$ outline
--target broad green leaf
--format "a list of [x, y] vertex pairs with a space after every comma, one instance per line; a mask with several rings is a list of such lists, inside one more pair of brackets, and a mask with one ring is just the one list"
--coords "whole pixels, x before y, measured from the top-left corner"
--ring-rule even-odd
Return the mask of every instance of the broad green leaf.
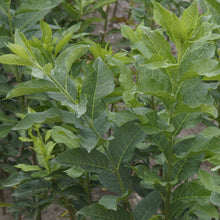
[[44, 18], [45, 15], [50, 12], [51, 9], [55, 7], [60, 3], [63, 1], [61, 0], [49, 0], [45, 1], [45, 0], [32, 1], [28, 0], [23, 0], [25, 1], [22, 1], [18, 8], [17, 8], [15, 16], [13, 18], [13, 27], [16, 29], [23, 30], [26, 28], [34, 25], [39, 21]]
[[113, 192], [124, 194], [125, 191], [128, 190], [129, 187], [131, 182], [131, 169], [121, 166], [118, 171], [122, 182], [119, 182], [118, 178], [116, 173], [111, 172], [107, 171], [100, 172], [98, 175], [98, 179], [102, 186]]
[[201, 163], [204, 157], [204, 154], [199, 154], [193, 156], [184, 158], [176, 162], [173, 166], [172, 171], [172, 175], [173, 179], [178, 179], [178, 182], [180, 182], [183, 180], [185, 180], [191, 177], [198, 172]]
[[74, 166], [70, 168], [65, 171], [64, 172], [69, 176], [72, 178], [77, 178], [81, 176], [84, 172], [84, 171], [81, 167], [77, 166]]
[[159, 31], [150, 31], [149, 29], [142, 27], [143, 31], [142, 30], [142, 35], [141, 40], [134, 44], [134, 48], [135, 46], [143, 55], [146, 59], [148, 59], [155, 55], [159, 56], [163, 62], [167, 62], [171, 64], [171, 63], [175, 63], [175, 60], [171, 53], [171, 50], [170, 45], [165, 39]]
[[170, 12], [164, 8], [158, 3], [154, 1], [154, 16], [153, 16], [156, 22], [162, 26], [166, 31], [170, 38], [175, 44], [177, 48], [178, 52], [181, 52], [183, 43], [188, 39], [188, 30], [187, 26], [184, 21], [179, 18], [173, 13]]
[[32, 179], [30, 178], [32, 177], [28, 174], [21, 171], [16, 173], [15, 173], [9, 176], [3, 183], [3, 187], [12, 187], [16, 186], [20, 184], [24, 181]]
[[51, 182], [50, 181], [42, 180], [32, 180], [27, 182], [26, 182], [18, 186], [14, 191], [12, 195], [17, 197], [30, 196], [32, 195], [41, 193], [46, 191], [47, 193], [51, 186]]
[[[205, 188], [211, 191], [213, 191], [219, 193], [220, 193], [220, 187], [218, 181], [216, 184], [215, 178], [214, 180], [215, 176], [211, 175], [205, 171], [203, 170], [199, 170], [198, 175], [198, 177], [203, 185], [204, 185]], [[215, 177], [219, 179], [217, 180], [220, 180], [219, 176], [217, 176]]]
[[220, 215], [219, 217], [219, 213], [217, 209], [211, 204], [196, 204], [195, 207], [202, 213], [201, 216], [204, 216], [204, 219], [209, 219], [207, 218], [213, 217], [215, 219], [219, 219]]
[[15, 166], [15, 167], [20, 169], [25, 172], [36, 171], [42, 170], [39, 166], [35, 165], [20, 164], [16, 165]]
[[182, 19], [187, 26], [188, 32], [188, 34], [189, 36], [193, 34], [193, 33], [196, 28], [196, 27], [199, 23], [199, 17], [200, 19], [199, 11], [197, 5], [197, 1], [195, 1], [185, 10], [184, 11], [182, 17]]
[[117, 209], [118, 196], [110, 195], [105, 195], [107, 196], [102, 196], [100, 200], [98, 202], [99, 204], [104, 206], [105, 208], [109, 210], [113, 210], [116, 211]]
[[0, 57], [0, 63], [4, 64], [13, 65], [29, 66], [33, 66], [33, 64], [31, 60], [26, 58], [20, 57], [19, 55], [11, 54], [6, 54], [1, 56]]
[[17, 55], [21, 57], [25, 60], [29, 60], [31, 63], [30, 57], [29, 59], [29, 55], [25, 49], [21, 45], [17, 44], [8, 43], [8, 46], [11, 51]]
[[6, 97], [6, 99], [9, 99], [20, 96], [33, 94], [35, 93], [39, 93], [51, 91], [58, 91], [58, 89], [50, 82], [46, 80], [38, 79], [34, 80], [32, 80], [25, 82], [20, 83], [15, 86], [12, 90], [10, 90]]
[[152, 70], [144, 68], [140, 68], [140, 76], [138, 80], [137, 89], [138, 92], [143, 93], [147, 95], [152, 95], [162, 99], [164, 102], [171, 103], [175, 102], [174, 96], [171, 93], [171, 83], [169, 78], [167, 74], [161, 70], [160, 69]]
[[180, 201], [186, 202], [193, 201], [197, 201], [195, 200], [201, 201], [209, 199], [211, 194], [210, 191], [206, 190], [201, 184], [193, 182], [185, 182], [176, 189], [173, 194], [173, 203]]
[[89, 49], [89, 45], [80, 44], [76, 44], [72, 46], [67, 48], [61, 53], [59, 55], [56, 59], [54, 73], [55, 71], [55, 76], [58, 74], [64, 75], [68, 74], [70, 70], [73, 63], [75, 62], [82, 56], [86, 53], [87, 53]]
[[111, 141], [110, 142], [109, 149], [111, 154], [114, 159], [117, 168], [118, 170], [121, 164], [122, 163], [126, 161], [129, 161], [132, 157], [137, 144], [142, 142], [145, 138], [145, 134], [140, 128], [136, 126], [134, 121], [132, 121], [125, 124], [121, 127], [114, 133], [114, 137], [116, 137]]
[[93, 171], [96, 172], [100, 172], [104, 170], [112, 172], [112, 171], [109, 167], [109, 162], [105, 155], [102, 153], [96, 150], [94, 150], [89, 153], [84, 149], [82, 148], [77, 148], [79, 149], [74, 149], [68, 150], [60, 154], [54, 159], [55, 161], [56, 162], [63, 165], [70, 166], [77, 165], [89, 172]]
[[126, 25], [121, 25], [121, 32], [123, 36], [124, 37], [128, 39], [132, 42], [136, 42], [140, 40], [141, 39], [141, 35], [139, 35], [134, 31], [133, 31], [131, 27]]
[[85, 207], [81, 209], [77, 212], [77, 214], [89, 217], [92, 219], [90, 220], [107, 220], [105, 219], [112, 220], [127, 220], [129, 219], [129, 215], [126, 210], [121, 208], [117, 211], [109, 210], [105, 208], [101, 205], [97, 204], [93, 204]]
[[98, 2], [97, 0], [93, 6], [94, 9], [97, 9], [109, 4], [116, 2], [116, 0], [98, 0]]
[[106, 56], [109, 55], [111, 56], [113, 52], [111, 45], [108, 49], [108, 44], [106, 44], [105, 48], [102, 48], [100, 44], [96, 44], [94, 43], [90, 48], [90, 50], [95, 59], [99, 58], [98, 57], [102, 58], [103, 62], [104, 61]]
[[213, 117], [214, 118], [216, 118], [218, 114], [217, 111], [216, 107], [213, 105], [200, 104], [199, 106], [195, 107], [191, 107], [183, 103], [180, 102], [175, 105], [175, 112], [174, 110], [175, 115], [182, 114], [182, 113], [186, 113], [201, 112], [206, 113]]
[[82, 94], [85, 94], [87, 98], [88, 102], [87, 107], [87, 115], [93, 120], [100, 115], [100, 113], [104, 111], [107, 106], [103, 103], [103, 98], [110, 94], [114, 89], [114, 79], [113, 74], [111, 71], [101, 59], [102, 58], [97, 58], [94, 64], [94, 67], [95, 71], [89, 74], [89, 75], [84, 82], [82, 89]]
[[55, 142], [60, 143], [62, 143], [66, 145], [68, 149], [76, 148], [80, 147], [80, 143], [79, 137], [78, 137], [71, 131], [62, 127], [58, 126], [54, 126], [51, 131], [51, 136]]
[[220, 129], [216, 127], [207, 127], [207, 128], [203, 130], [200, 134], [201, 135], [206, 138], [208, 138], [219, 137], [220, 135]]
[[175, 135], [178, 135], [182, 130], [182, 129], [186, 128], [190, 128], [195, 126], [200, 122], [201, 118], [201, 113], [183, 113], [181, 114], [180, 114], [173, 118], [173, 124], [175, 128]]
[[220, 13], [220, 2], [217, 0], [205, 0], [212, 6], [213, 6], [214, 9], [219, 13]]
[[212, 192], [210, 200], [213, 204], [219, 207], [220, 205], [220, 193], [214, 192]]
[[137, 120], [138, 118], [137, 116], [128, 110], [123, 110], [125, 111], [109, 112], [108, 113], [108, 119], [109, 121], [114, 123], [115, 124], [119, 127], [128, 122], [129, 121]]
[[134, 211], [134, 215], [136, 220], [149, 220], [158, 210], [160, 206], [161, 202], [161, 198], [159, 193], [155, 191], [151, 192], [145, 197], [145, 198], [141, 200], [135, 208]]
[[50, 109], [44, 112], [29, 113], [25, 115], [25, 117], [12, 129], [15, 130], [27, 129], [31, 127], [35, 124], [47, 123], [54, 122], [62, 122], [62, 120], [60, 116], [59, 111], [58, 111], [54, 108], [50, 108]]

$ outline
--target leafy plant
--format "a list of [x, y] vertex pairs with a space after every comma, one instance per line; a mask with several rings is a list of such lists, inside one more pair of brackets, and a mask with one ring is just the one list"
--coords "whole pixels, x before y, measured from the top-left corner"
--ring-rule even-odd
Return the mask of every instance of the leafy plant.
[[[114, 53], [108, 45], [104, 48], [88, 39], [69, 44], [74, 30], [66, 31], [58, 41], [50, 26], [45, 21], [40, 21], [41, 37], [29, 39], [16, 29], [14, 42], [7, 45], [13, 53], [0, 56], [0, 64], [23, 66], [31, 78], [14, 86], [7, 94], [4, 101], [13, 100], [17, 97], [25, 96], [29, 104], [27, 113], [16, 114], [21, 120], [12, 123], [13, 129], [20, 133], [19, 138], [24, 143], [23, 148], [31, 153], [32, 159], [17, 160], [15, 167], [21, 171], [16, 170], [3, 182], [2, 187], [15, 187], [13, 196], [22, 199], [12, 207], [20, 213], [29, 207], [28, 215], [40, 219], [40, 212], [51, 203], [58, 203], [67, 209], [70, 219], [85, 219], [89, 217], [94, 220], [111, 219], [155, 220], [219, 219], [219, 177], [216, 173], [219, 169], [219, 151], [220, 131], [213, 121], [218, 115], [214, 94], [219, 85], [219, 65], [215, 55], [217, 41], [220, 37], [217, 31], [218, 27], [208, 13], [200, 15], [196, 0], [183, 12], [181, 19], [167, 10], [154, 0], [153, 19], [162, 27], [155, 30], [139, 24], [135, 30], [125, 25], [121, 26], [122, 35], [130, 41], [131, 53], [125, 51]], [[181, 137], [182, 129], [193, 127], [201, 122], [208, 127], [199, 134]], [[109, 195], [104, 195], [98, 200], [93, 200], [92, 191], [97, 184], [113, 193]], [[78, 5], [86, 4], [81, 9], [83, 13], [93, 7], [94, 1], [76, 1], [72, 9], [76, 10]], [[133, 191], [144, 198], [132, 208], [129, 197]], [[203, 161], [208, 161], [215, 165], [210, 174], [199, 167]], [[165, 33], [175, 46], [172, 54], [170, 43], [165, 39]]]

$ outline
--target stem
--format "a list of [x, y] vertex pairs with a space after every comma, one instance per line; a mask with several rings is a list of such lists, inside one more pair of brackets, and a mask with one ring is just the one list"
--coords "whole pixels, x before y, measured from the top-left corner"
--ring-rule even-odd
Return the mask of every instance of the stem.
[[115, 5], [112, 17], [114, 18], [116, 15], [118, 4], [118, 0], [115, 2]]
[[103, 42], [107, 34], [108, 22], [109, 8], [110, 8], [109, 5], [107, 7], [105, 21], [104, 28], [104, 32], [103, 36], [101, 40]]
[[154, 110], [156, 110], [155, 100], [154, 96], [151, 96], [151, 108]]
[[[168, 151], [167, 166], [167, 176], [166, 180], [168, 183], [166, 195], [165, 205], [164, 209], [165, 215], [165, 220], [170, 220], [170, 203], [172, 190], [172, 186], [169, 182], [171, 181], [172, 165], [173, 161], [172, 162], [173, 157], [172, 150], [173, 152], [173, 148], [174, 136], [171, 136], [170, 139], [169, 147]], [[172, 122], [173, 116], [173, 106], [171, 106], [170, 111], [169, 124], [173, 123]]]
[[86, 181], [88, 192], [88, 196], [89, 204], [90, 206], [93, 202], [92, 200], [91, 187], [90, 182], [89, 173], [86, 173]]
[[[5, 198], [3, 189], [0, 189], [0, 198], [2, 202], [5, 202]], [[6, 215], [6, 207], [2, 207], [2, 214], [3, 216]]]
[[68, 211], [69, 215], [69, 219], [71, 220], [75, 220], [74, 211], [73, 207], [69, 204], [69, 200], [64, 197], [63, 197], [65, 205], [65, 207]]

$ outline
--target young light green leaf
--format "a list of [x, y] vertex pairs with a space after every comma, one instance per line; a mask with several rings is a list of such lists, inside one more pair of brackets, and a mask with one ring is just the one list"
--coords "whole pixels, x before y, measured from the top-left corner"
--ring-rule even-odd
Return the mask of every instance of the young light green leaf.
[[188, 31], [187, 26], [184, 21], [179, 18], [173, 13], [170, 12], [164, 8], [158, 3], [155, 0], [154, 3], [154, 18], [156, 22], [166, 29], [166, 31], [170, 38], [175, 44], [177, 48], [178, 52], [181, 52], [183, 43], [188, 39]]
[[13, 204], [2, 202], [0, 202], [0, 207], [12, 207], [13, 205]]
[[78, 137], [71, 131], [62, 127], [58, 126], [54, 126], [51, 131], [51, 136], [55, 142], [60, 143], [62, 143], [66, 145], [68, 149], [76, 148], [80, 147], [80, 143], [79, 137]]
[[14, 166], [17, 168], [21, 168], [20, 169], [25, 172], [36, 171], [42, 170], [39, 166], [35, 165], [20, 164]]
[[72, 178], [77, 178], [81, 176], [84, 172], [84, 168], [83, 170], [82, 168], [78, 166], [74, 166], [70, 168], [65, 171], [64, 172], [69, 176]]
[[25, 117], [12, 129], [15, 130], [27, 129], [31, 127], [35, 124], [47, 123], [52, 122], [61, 122], [62, 120], [60, 116], [59, 111], [58, 111], [54, 108], [50, 108], [50, 109], [44, 112], [29, 113], [25, 115]]
[[112, 195], [108, 195], [106, 196], [102, 196], [102, 197], [98, 202], [99, 204], [104, 206], [105, 208], [109, 210], [113, 210], [115, 211], [117, 210], [117, 206], [118, 198], [120, 197]]
[[33, 66], [33, 64], [31, 60], [26, 58], [20, 57], [19, 55], [11, 54], [6, 54], [1, 56], [0, 57], [0, 63], [4, 64], [13, 65], [29, 66]]
[[9, 99], [20, 96], [33, 94], [38, 93], [46, 92], [51, 91], [58, 91], [58, 89], [50, 82], [46, 80], [40, 79], [35, 79], [37, 80], [32, 80], [25, 82], [20, 83], [15, 86], [12, 90], [10, 90], [6, 97], [6, 99]]

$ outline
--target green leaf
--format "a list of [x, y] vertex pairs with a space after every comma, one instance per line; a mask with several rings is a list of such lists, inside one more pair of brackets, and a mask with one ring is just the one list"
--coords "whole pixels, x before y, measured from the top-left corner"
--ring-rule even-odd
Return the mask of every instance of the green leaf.
[[156, 182], [161, 182], [162, 180], [160, 176], [158, 176], [158, 174], [146, 166], [142, 165], [138, 165], [138, 166], [133, 167], [133, 169], [136, 173], [138, 177], [142, 178], [144, 180], [143, 182], [147, 184], [152, 184], [152, 185]]
[[116, 137], [111, 141], [110, 142], [109, 149], [111, 154], [114, 159], [117, 168], [118, 170], [122, 162], [128, 161], [132, 158], [136, 145], [144, 140], [146, 135], [145, 134], [140, 128], [136, 126], [134, 121], [125, 124], [121, 127], [114, 133], [114, 137]]
[[210, 200], [213, 204], [219, 207], [220, 205], [220, 193], [214, 192], [212, 192]]
[[145, 198], [141, 200], [135, 208], [134, 211], [134, 215], [136, 220], [149, 220], [158, 210], [160, 206], [161, 202], [161, 198], [159, 193], [155, 191], [154, 191], [150, 193], [145, 197]]
[[116, 2], [116, 0], [98, 0], [98, 2], [97, 0], [93, 6], [94, 9], [97, 9], [109, 4]]
[[193, 182], [185, 182], [176, 189], [173, 194], [173, 200], [172, 204], [173, 203], [180, 201], [187, 202], [193, 201], [197, 201], [195, 200], [201, 201], [209, 199], [211, 194], [210, 191], [206, 190], [203, 186], [197, 183]]
[[15, 173], [9, 176], [3, 183], [3, 187], [13, 187], [18, 185], [24, 181], [29, 180], [31, 179], [30, 175], [21, 171], [16, 173]]
[[62, 143], [66, 145], [68, 149], [75, 148], [76, 148], [80, 147], [79, 138], [71, 131], [62, 127], [58, 126], [54, 126], [51, 131], [51, 136], [55, 142], [60, 143]]
[[52, 39], [52, 31], [49, 25], [45, 22], [41, 20], [40, 23], [40, 28], [42, 32], [43, 36], [42, 35], [43, 40], [45, 43], [49, 43]]
[[211, 191], [213, 191], [219, 193], [220, 193], [220, 188], [219, 183], [213, 178], [218, 178], [218, 182], [220, 180], [219, 176], [215, 176], [211, 175], [205, 171], [203, 170], [199, 170], [198, 175], [198, 177], [203, 185], [205, 186], [205, 188]]
[[52, 122], [62, 122], [59, 111], [58, 111], [54, 108], [50, 108], [50, 109], [44, 112], [29, 113], [25, 115], [25, 116], [19, 123], [12, 129], [15, 130], [27, 129], [31, 127], [35, 124], [49, 123]]
[[23, 171], [26, 172], [33, 171], [37, 171], [42, 170], [39, 166], [35, 165], [20, 164], [14, 166], [17, 168], [19, 168]]
[[146, 59], [150, 59], [153, 55], [157, 55], [157, 57], [160, 57], [161, 61], [165, 63], [167, 62], [171, 64], [175, 63], [176, 62], [174, 58], [171, 53], [171, 50], [170, 45], [165, 39], [162, 34], [158, 31], [150, 31], [149, 29], [142, 27], [143, 31], [142, 30], [142, 35], [141, 40], [134, 44], [134, 48], [135, 46], [143, 55]]
[[58, 74], [61, 74], [66, 76], [69, 72], [73, 63], [75, 62], [82, 56], [86, 53], [87, 53], [89, 49], [89, 45], [80, 44], [76, 44], [72, 46], [67, 48], [61, 53], [59, 55], [56, 60], [55, 65], [55, 70], [54, 68], [55, 76]]
[[56, 44], [55, 49], [54, 56], [56, 57], [58, 54], [71, 39], [73, 34], [74, 33], [69, 33], [67, 34]]
[[198, 172], [201, 163], [204, 157], [204, 154], [200, 154], [184, 158], [178, 161], [173, 165], [172, 174], [172, 178], [175, 179], [177, 178], [179, 183], [180, 182], [183, 180], [185, 180], [191, 177]]
[[0, 56], [0, 63], [4, 64], [13, 65], [29, 66], [33, 66], [32, 61], [29, 59], [18, 56], [20, 55], [10, 54], [7, 54]]
[[39, 21], [44, 18], [45, 15], [50, 12], [51, 9], [55, 7], [63, 1], [61, 0], [48, 0], [46, 1], [42, 0], [34, 1], [24, 0], [26, 1], [22, 1], [18, 8], [17, 8], [15, 16], [13, 18], [13, 25], [14, 29], [24, 30], [24, 29], [34, 25]]
[[110, 94], [114, 89], [114, 79], [113, 74], [111, 71], [101, 59], [102, 58], [97, 58], [94, 64], [94, 67], [95, 71], [89, 74], [89, 75], [84, 82], [82, 89], [82, 94], [86, 94], [88, 103], [87, 106], [87, 114], [92, 120], [100, 115], [100, 113], [104, 111], [107, 106], [103, 103], [103, 98]]
[[154, 1], [154, 12], [153, 10], [154, 15], [155, 16], [153, 16], [156, 22], [166, 29], [166, 31], [170, 38], [175, 44], [177, 48], [178, 52], [180, 52], [182, 48], [182, 46], [185, 40], [187, 40], [188, 36], [188, 31], [187, 26], [184, 21], [178, 18], [175, 14], [170, 12], [164, 8], [158, 3]]
[[200, 122], [201, 118], [201, 113], [183, 113], [181, 114], [180, 114], [173, 118], [173, 124], [175, 128], [175, 135], [178, 135], [182, 130], [182, 129], [186, 128], [190, 128], [195, 126]]
[[89, 172], [93, 171], [96, 172], [100, 172], [104, 170], [112, 172], [112, 171], [109, 167], [109, 162], [105, 155], [100, 152], [96, 150], [94, 150], [89, 153], [84, 149], [82, 148], [77, 148], [79, 149], [74, 149], [68, 150], [60, 154], [53, 160], [56, 160], [54, 161], [63, 165], [70, 166], [77, 165]]
[[82, 208], [81, 210], [77, 212], [77, 214], [90, 217], [91, 219], [92, 220], [107, 220], [105, 219], [112, 220], [127, 220], [129, 219], [129, 215], [125, 209], [122, 209], [122, 208], [117, 211], [109, 210], [105, 208], [101, 205], [97, 204], [92, 204], [92, 205]]
[[50, 82], [46, 80], [38, 79], [34, 80], [32, 80], [25, 82], [20, 83], [15, 86], [12, 90], [10, 90], [6, 97], [6, 99], [9, 99], [20, 96], [33, 94], [38, 93], [46, 92], [51, 91], [58, 91], [58, 89]]
[[110, 195], [105, 195], [107, 196], [102, 196], [100, 200], [97, 202], [101, 205], [102, 205], [107, 209], [113, 210], [115, 211], [117, 210], [117, 206], [118, 198], [119, 198], [118, 196]]
[[70, 168], [65, 171], [64, 172], [69, 176], [72, 178], [77, 178], [81, 176], [84, 172], [84, 171], [81, 167], [77, 166], [74, 166]]
[[27, 182], [26, 182], [18, 186], [14, 191], [12, 195], [18, 197], [28, 196], [41, 193], [46, 191], [47, 193], [51, 186], [51, 182], [44, 180], [32, 180]]
[[171, 90], [171, 84], [169, 78], [162, 70], [158, 69], [154, 70], [150, 70], [145, 68], [141, 68], [140, 71], [141, 73], [138, 82], [137, 87], [138, 85], [137, 90], [145, 94], [150, 94], [158, 97], [164, 99], [164, 101], [168, 101], [166, 97], [162, 98], [164, 93], [167, 93], [171, 100], [172, 98], [170, 94]]
[[205, 0], [211, 5], [212, 5], [215, 10], [219, 13], [220, 13], [220, 2], [217, 1], [219, 0]]

